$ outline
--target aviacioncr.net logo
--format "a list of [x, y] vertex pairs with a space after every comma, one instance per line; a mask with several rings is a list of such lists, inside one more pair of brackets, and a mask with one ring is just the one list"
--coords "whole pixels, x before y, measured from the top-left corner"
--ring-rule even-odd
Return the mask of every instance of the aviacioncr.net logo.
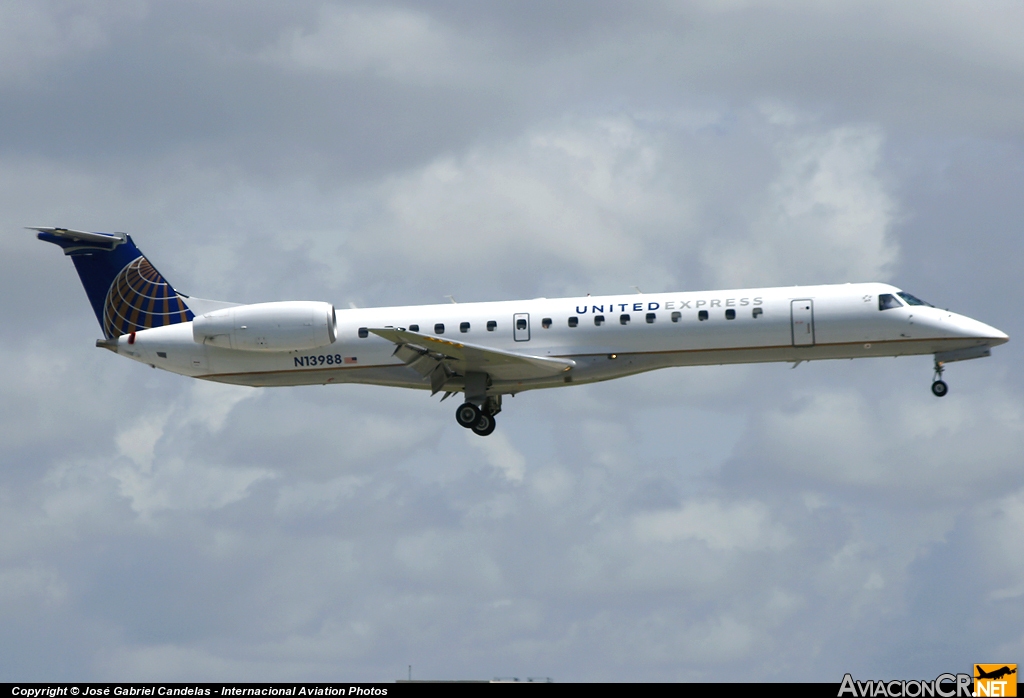
[[930, 681], [918, 680], [895, 680], [885, 681], [879, 680], [857, 681], [848, 672], [843, 678], [838, 697], [851, 696], [855, 698], [874, 698], [878, 697], [901, 698], [972, 698], [972, 675], [964, 673], [956, 674], [945, 673]]

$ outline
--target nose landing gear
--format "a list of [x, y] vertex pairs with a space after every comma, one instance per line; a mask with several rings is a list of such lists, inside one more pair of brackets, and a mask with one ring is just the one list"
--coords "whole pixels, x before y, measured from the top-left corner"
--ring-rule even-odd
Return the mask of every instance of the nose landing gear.
[[948, 386], [942, 379], [944, 368], [942, 362], [936, 360], [935, 365], [935, 371], [931, 388], [932, 393], [937, 397], [944, 397], [948, 392]]

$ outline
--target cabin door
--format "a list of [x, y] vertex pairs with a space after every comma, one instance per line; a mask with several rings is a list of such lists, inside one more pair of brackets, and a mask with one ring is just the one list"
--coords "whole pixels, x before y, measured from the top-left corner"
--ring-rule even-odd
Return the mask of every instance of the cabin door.
[[791, 320], [792, 342], [794, 346], [809, 346], [814, 345], [815, 341], [813, 313], [813, 300], [791, 300]]
[[514, 338], [517, 342], [530, 340], [530, 334], [529, 313], [519, 313], [514, 315], [513, 320]]

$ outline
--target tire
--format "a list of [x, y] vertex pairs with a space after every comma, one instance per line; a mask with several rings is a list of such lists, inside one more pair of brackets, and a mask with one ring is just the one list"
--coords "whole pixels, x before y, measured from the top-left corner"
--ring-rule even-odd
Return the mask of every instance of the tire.
[[473, 432], [481, 436], [488, 436], [496, 429], [496, 419], [491, 415], [481, 413], [480, 417], [476, 423], [472, 427]]
[[932, 383], [931, 389], [932, 393], [937, 397], [941, 397], [945, 396], [948, 392], [948, 386], [943, 380], [937, 380]]
[[456, 411], [456, 421], [465, 428], [473, 428], [481, 418], [481, 411], [476, 405], [467, 402], [459, 406]]

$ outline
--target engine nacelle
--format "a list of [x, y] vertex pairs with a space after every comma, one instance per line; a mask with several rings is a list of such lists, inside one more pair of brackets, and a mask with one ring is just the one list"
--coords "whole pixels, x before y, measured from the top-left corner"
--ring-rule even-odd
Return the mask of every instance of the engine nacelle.
[[193, 318], [193, 337], [195, 342], [231, 349], [250, 351], [289, 351], [310, 350], [331, 344], [337, 339], [337, 324], [334, 306], [324, 302], [302, 301], [286, 301], [244, 305], [221, 309]]

